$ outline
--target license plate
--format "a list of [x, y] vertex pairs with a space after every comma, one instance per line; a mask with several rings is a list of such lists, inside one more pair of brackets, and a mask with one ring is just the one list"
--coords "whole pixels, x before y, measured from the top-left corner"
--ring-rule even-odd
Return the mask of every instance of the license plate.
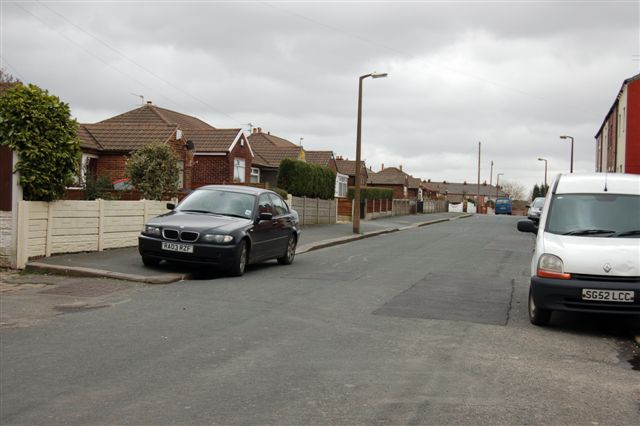
[[634, 302], [634, 291], [605, 290], [591, 289], [582, 289], [582, 300], [595, 301], [623, 302], [632, 303]]
[[177, 252], [188, 253], [193, 253], [193, 245], [167, 242], [162, 242], [162, 249], [164, 250]]

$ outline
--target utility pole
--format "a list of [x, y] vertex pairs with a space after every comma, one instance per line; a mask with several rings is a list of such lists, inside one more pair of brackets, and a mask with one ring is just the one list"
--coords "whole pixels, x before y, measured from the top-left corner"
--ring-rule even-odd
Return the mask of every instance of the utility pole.
[[477, 191], [476, 208], [477, 212], [479, 212], [480, 202], [480, 183], [481, 163], [481, 142], [478, 142], [478, 168], [477, 187]]
[[491, 163], [490, 176], [490, 182], [489, 184], [491, 187], [492, 183], [492, 176], [494, 163], [492, 159]]

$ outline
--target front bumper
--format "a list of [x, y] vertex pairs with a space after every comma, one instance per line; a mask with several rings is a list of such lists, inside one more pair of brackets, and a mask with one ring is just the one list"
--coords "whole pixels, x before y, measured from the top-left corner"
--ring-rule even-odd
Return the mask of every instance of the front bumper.
[[223, 266], [231, 264], [236, 253], [237, 248], [236, 244], [224, 245], [188, 243], [194, 247], [193, 253], [187, 253], [168, 251], [162, 249], [162, 239], [141, 235], [138, 237], [138, 247], [140, 255], [148, 256], [154, 258], [184, 263], [199, 264], [216, 265]]
[[[593, 312], [616, 314], [629, 314], [640, 315], [640, 282], [638, 277], [605, 279], [605, 277], [578, 276], [570, 280], [543, 278], [536, 276], [532, 277], [530, 291], [536, 305], [542, 309], [558, 311]], [[634, 302], [587, 301], [582, 299], [582, 289], [613, 290], [634, 291]]]

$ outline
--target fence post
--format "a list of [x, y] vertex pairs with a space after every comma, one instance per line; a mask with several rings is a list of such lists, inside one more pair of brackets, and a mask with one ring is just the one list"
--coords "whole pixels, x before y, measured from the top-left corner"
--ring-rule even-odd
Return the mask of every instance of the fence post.
[[306, 204], [306, 196], [303, 196], [303, 206], [302, 221], [302, 225], [304, 225], [306, 224], [305, 219]]
[[104, 199], [98, 199], [98, 211], [99, 215], [98, 220], [99, 218], [98, 227], [98, 251], [103, 251], [104, 247], [104, 223], [105, 225], [104, 216]]
[[19, 269], [24, 269], [28, 260], [29, 232], [28, 234], [29, 222], [29, 201], [18, 201], [18, 220], [16, 238], [16, 267]]
[[56, 202], [49, 202], [47, 205], [48, 212], [47, 227], [45, 246], [45, 256], [50, 258], [52, 249], [53, 226], [54, 206]]
[[320, 224], [320, 199], [318, 198], [316, 198], [316, 220], [317, 224]]

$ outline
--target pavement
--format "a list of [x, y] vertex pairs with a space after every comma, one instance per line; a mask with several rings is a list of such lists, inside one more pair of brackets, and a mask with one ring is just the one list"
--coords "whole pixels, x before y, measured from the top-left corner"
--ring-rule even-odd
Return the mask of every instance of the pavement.
[[[166, 284], [191, 278], [192, 268], [163, 262], [156, 267], [147, 267], [142, 264], [136, 246], [126, 248], [106, 250], [101, 252], [89, 252], [59, 255], [38, 259], [28, 263], [25, 272], [53, 273], [73, 276], [98, 277], [155, 284]], [[353, 234], [352, 223], [344, 223], [321, 225], [307, 225], [303, 227], [296, 254], [300, 255], [310, 251], [388, 233], [401, 231], [447, 221], [458, 220], [472, 215], [463, 213], [433, 213], [398, 216], [361, 221], [360, 234]]]

